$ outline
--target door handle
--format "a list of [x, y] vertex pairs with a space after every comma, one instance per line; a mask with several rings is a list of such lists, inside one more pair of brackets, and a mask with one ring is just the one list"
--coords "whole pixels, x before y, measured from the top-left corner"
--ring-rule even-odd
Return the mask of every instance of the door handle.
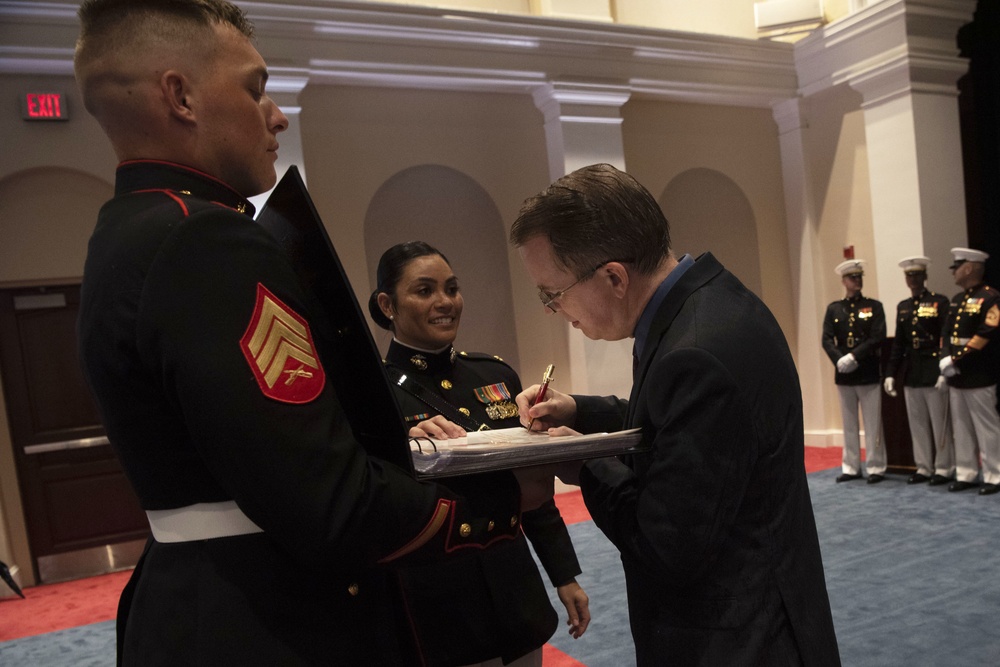
[[31, 445], [24, 447], [24, 454], [31, 455], [92, 447], [97, 446], [110, 445], [109, 441], [105, 435], [95, 437], [39, 444]]

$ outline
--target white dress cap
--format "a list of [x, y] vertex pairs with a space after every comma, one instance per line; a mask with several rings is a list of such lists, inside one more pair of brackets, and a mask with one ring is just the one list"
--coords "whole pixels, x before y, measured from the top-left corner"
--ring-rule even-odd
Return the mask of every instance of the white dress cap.
[[842, 276], [855, 274], [864, 272], [864, 260], [848, 260], [836, 265], [835, 270], [836, 274]]
[[930, 262], [930, 258], [923, 256], [912, 256], [901, 259], [898, 264], [902, 268], [904, 272], [919, 271], [926, 271]]
[[978, 250], [967, 248], [956, 247], [951, 249], [952, 256], [955, 262], [964, 261], [981, 262], [985, 262], [989, 257], [988, 253]]

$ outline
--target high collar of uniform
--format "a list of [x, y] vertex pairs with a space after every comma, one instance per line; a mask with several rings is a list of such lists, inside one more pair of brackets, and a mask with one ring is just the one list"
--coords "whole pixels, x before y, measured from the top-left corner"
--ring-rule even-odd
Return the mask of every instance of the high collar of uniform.
[[148, 190], [169, 190], [217, 203], [253, 217], [256, 208], [246, 199], [225, 183], [207, 174], [183, 165], [164, 161], [152, 160], [133, 160], [121, 163], [117, 168], [115, 190], [117, 195]]
[[415, 350], [393, 339], [387, 353], [387, 361], [400, 368], [411, 371], [435, 375], [449, 371], [454, 364], [457, 354], [451, 345], [438, 353]]
[[858, 293], [858, 294], [852, 297], [845, 297], [844, 301], [851, 302], [856, 302], [861, 300], [865, 298], [861, 292]]

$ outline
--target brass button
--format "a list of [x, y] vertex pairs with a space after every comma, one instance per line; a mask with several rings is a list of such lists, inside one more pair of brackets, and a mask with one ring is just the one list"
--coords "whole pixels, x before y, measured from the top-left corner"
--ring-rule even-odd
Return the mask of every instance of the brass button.
[[487, 530], [489, 531], [493, 531], [495, 527], [495, 522], [491, 520], [488, 523]]
[[359, 592], [359, 587], [357, 583], [353, 583], [348, 586], [348, 591], [349, 595], [353, 596], [357, 596]]
[[442, 388], [446, 390], [450, 390], [451, 389], [453, 385], [452, 384], [449, 380], [445, 379], [446, 380], [442, 380], [440, 384]]
[[464, 407], [460, 407], [459, 411], [463, 414], [470, 417], [471, 413], [469, 409]]
[[471, 525], [467, 523], [462, 523], [459, 529], [459, 534], [463, 537], [468, 537], [472, 534], [472, 529]]
[[515, 515], [511, 517], [510, 521], [510, 525], [512, 528], [516, 526], [518, 522], [518, 517]]

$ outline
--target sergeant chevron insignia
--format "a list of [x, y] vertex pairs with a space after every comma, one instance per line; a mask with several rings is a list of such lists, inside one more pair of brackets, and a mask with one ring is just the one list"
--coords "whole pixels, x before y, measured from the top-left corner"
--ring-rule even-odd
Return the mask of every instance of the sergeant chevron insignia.
[[240, 342], [241, 349], [264, 395], [278, 401], [295, 404], [309, 403], [319, 395], [325, 384], [325, 373], [318, 359], [307, 322], [262, 285], [258, 282], [256, 303], [251, 320]]

